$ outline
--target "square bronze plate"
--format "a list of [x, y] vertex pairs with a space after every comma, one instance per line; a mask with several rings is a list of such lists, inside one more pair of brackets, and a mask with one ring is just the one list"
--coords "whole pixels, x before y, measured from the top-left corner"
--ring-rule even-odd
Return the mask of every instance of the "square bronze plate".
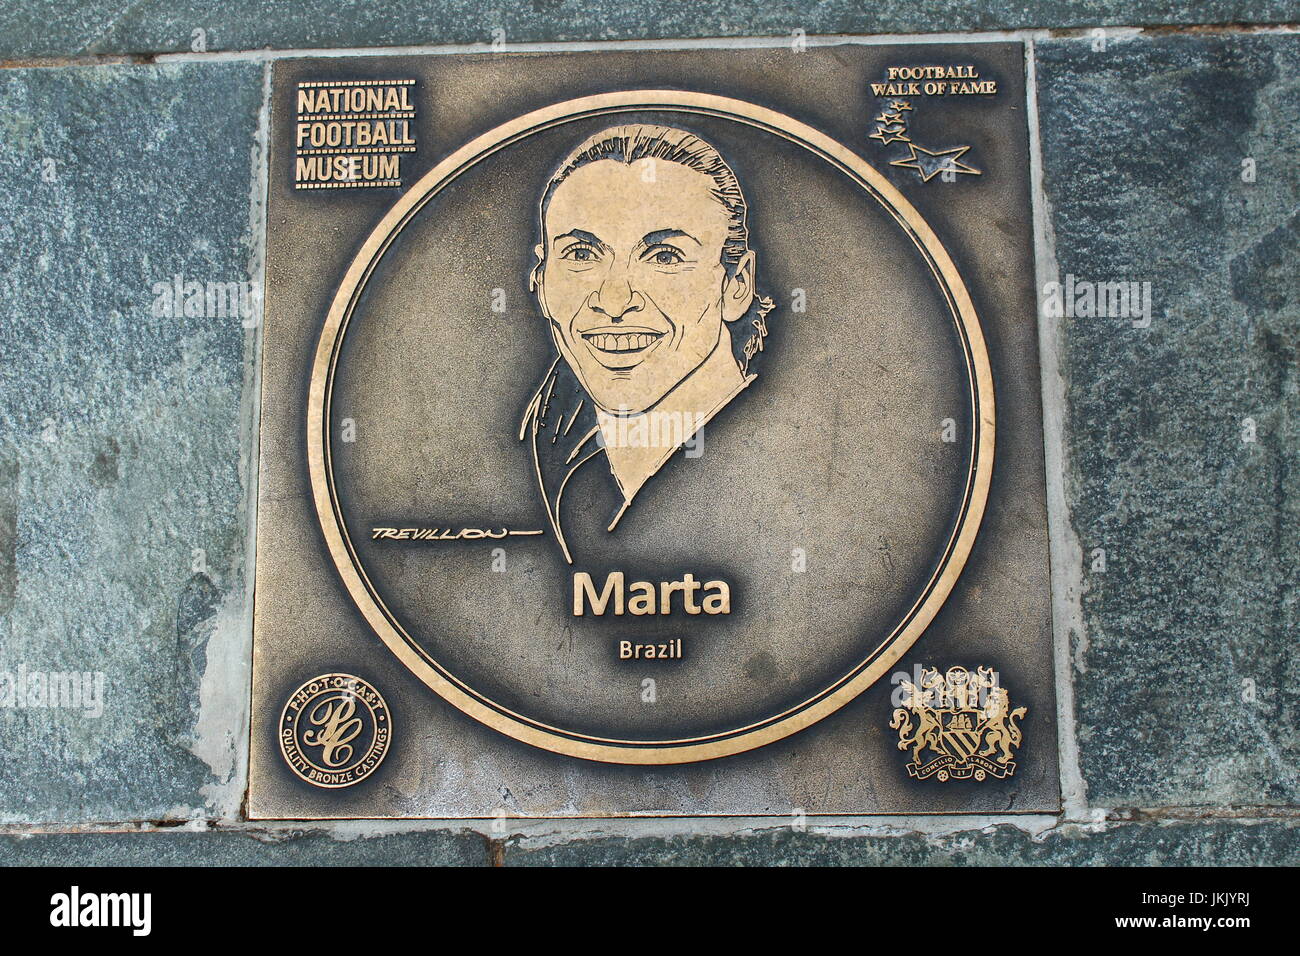
[[253, 818], [570, 816], [1045, 812], [1059, 809], [1048, 553], [1022, 45], [804, 45], [789, 47], [300, 59], [274, 65], [262, 395], [249, 809]]

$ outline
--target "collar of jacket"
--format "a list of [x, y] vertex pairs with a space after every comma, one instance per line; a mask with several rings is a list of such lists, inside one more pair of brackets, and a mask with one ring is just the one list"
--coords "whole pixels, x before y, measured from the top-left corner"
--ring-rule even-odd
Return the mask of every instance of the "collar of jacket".
[[605, 451], [594, 407], [566, 362], [557, 356], [528, 404], [521, 422], [519, 436], [521, 441], [530, 440], [537, 481], [552, 529], [568, 563], [573, 562], [562, 527], [559, 511], [562, 492], [568, 480], [579, 467]]

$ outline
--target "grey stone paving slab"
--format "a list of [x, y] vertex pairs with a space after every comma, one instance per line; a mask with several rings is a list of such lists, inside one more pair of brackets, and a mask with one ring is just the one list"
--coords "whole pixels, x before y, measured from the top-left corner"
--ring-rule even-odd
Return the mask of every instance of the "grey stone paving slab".
[[1300, 37], [1216, 37], [1136, 39], [1094, 50], [1086, 40], [1038, 43], [1038, 93], [1045, 179], [1061, 280], [1150, 282], [1153, 309], [1149, 329], [1124, 318], [1062, 318], [1067, 402], [1068, 496], [1083, 562], [1085, 634], [1075, 636], [1072, 654], [1082, 767], [1092, 805], [1292, 805], [1300, 800], [1297, 585], [1300, 580], [1300, 392], [1296, 350], [1300, 335], [1300, 171], [1294, 159], [1300, 147]]
[[863, 34], [1206, 23], [1274, 23], [1297, 19], [1294, 3], [1283, 0], [1204, 0], [1193, 5], [1157, 0], [1054, 0], [1040, 4], [1017, 0], [885, 0], [867, 5], [853, 0], [777, 0], [664, 0], [653, 5], [625, 0], [535, 0], [528, 4], [485, 3], [481, 0], [435, 0], [414, 4], [391, 0], [300, 0], [270, 4], [265, 0], [144, 0], [110, 3], [99, 0], [0, 0], [0, 57], [62, 56], [81, 53], [119, 54], [257, 49], [334, 48], [504, 42], [715, 37], [849, 33]]
[[544, 866], [677, 865], [716, 866], [944, 866], [1047, 865], [1070, 866], [1115, 865], [1293, 865], [1300, 857], [1300, 829], [1293, 823], [1209, 823], [1141, 824], [1112, 825], [1097, 833], [1068, 825], [1037, 839], [1009, 824], [946, 835], [844, 836], [782, 830], [743, 835], [655, 837], [609, 837], [536, 847], [512, 841], [505, 846], [504, 865]]
[[[247, 282], [254, 245], [249, 228], [254, 139], [262, 97], [262, 68], [242, 63], [180, 66], [10, 70], [0, 75], [0, 261], [0, 526], [0, 822], [115, 821], [233, 812], [239, 804], [237, 746], [246, 707], [243, 663], [204, 687], [210, 639], [241, 640], [246, 517], [241, 412], [250, 332], [242, 316], [206, 299], [207, 283]], [[178, 277], [205, 284], [191, 314], [159, 315]], [[89, 702], [81, 679], [50, 695], [50, 674], [89, 675]], [[206, 699], [208, 726], [199, 723], [201, 693]]]
[[270, 836], [228, 831], [193, 832], [177, 830], [140, 833], [58, 834], [20, 837], [0, 836], [0, 866], [335, 866], [487, 866], [490, 858], [488, 839], [474, 832], [441, 830], [344, 839], [311, 831], [286, 832]]
[[1300, 858], [1300, 828], [1293, 823], [1127, 823], [1096, 832], [1066, 826], [1036, 839], [1016, 827], [1006, 825], [948, 835], [844, 836], [777, 830], [745, 835], [615, 837], [534, 847], [516, 842], [507, 843], [504, 863], [508, 866], [617, 866], [640, 865], [711, 866], [1154, 866], [1158, 865], [1219, 866], [1294, 865]]
[[511, 836], [502, 848], [494, 848], [482, 834], [466, 831], [431, 830], [341, 839], [321, 832], [287, 831], [271, 836], [231, 831], [71, 834], [0, 836], [0, 866], [219, 865], [257, 866], [394, 865], [446, 865], [567, 866], [672, 865], [763, 866], [1194, 865], [1214, 866], [1293, 865], [1300, 861], [1300, 825], [1294, 821], [1115, 823], [1098, 830], [1068, 825], [1036, 837], [1014, 826], [1003, 825], [942, 835], [798, 833], [788, 828], [730, 834], [682, 834], [671, 836], [609, 836], [540, 842]]

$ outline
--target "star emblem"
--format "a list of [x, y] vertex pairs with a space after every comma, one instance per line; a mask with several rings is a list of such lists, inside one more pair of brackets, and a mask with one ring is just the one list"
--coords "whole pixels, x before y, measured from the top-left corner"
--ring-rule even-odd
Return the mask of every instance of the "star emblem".
[[916, 170], [925, 184], [935, 176], [949, 169], [956, 173], [982, 175], [981, 171], [961, 162], [961, 157], [972, 148], [968, 145], [933, 152], [908, 141], [909, 155], [902, 159], [890, 161], [891, 166]]
[[907, 100], [890, 100], [890, 108], [895, 111], [912, 110], [913, 108]]
[[891, 130], [881, 126], [877, 126], [876, 131], [868, 135], [868, 138], [876, 139], [880, 140], [881, 144], [886, 146], [894, 142], [911, 142], [905, 133], [905, 128], [901, 126], [896, 130]]

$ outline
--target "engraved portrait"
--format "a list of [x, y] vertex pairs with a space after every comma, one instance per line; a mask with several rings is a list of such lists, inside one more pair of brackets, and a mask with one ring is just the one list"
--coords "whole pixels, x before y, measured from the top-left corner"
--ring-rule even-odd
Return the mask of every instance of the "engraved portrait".
[[552, 528], [567, 561], [574, 562], [561, 519], [588, 505], [563, 498], [569, 478], [580, 468], [606, 469], [619, 494], [612, 514], [597, 516], [612, 533], [644, 485], [677, 453], [693, 454], [709, 421], [757, 379], [751, 361], [762, 348], [772, 301], [757, 289], [759, 266], [749, 239], [746, 197], [734, 170], [715, 147], [686, 128], [641, 124], [612, 126], [584, 139], [561, 160], [542, 191], [530, 286], [557, 356], [527, 405], [518, 437], [532, 443], [538, 483]]

